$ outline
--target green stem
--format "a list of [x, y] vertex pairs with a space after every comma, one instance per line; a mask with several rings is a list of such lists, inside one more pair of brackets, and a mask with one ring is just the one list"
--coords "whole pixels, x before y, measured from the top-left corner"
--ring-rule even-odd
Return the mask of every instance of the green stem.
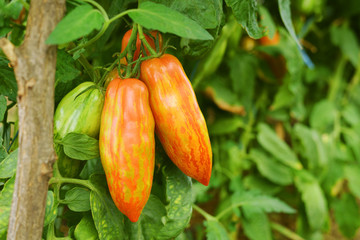
[[139, 33], [139, 38], [142, 42], [146, 48], [151, 54], [151, 55], [156, 56], [157, 56], [157, 52], [153, 49], [146, 39], [142, 29], [141, 25], [137, 24], [138, 25]]
[[288, 239], [293, 240], [305, 240], [305, 239], [295, 233], [287, 228], [279, 224], [275, 223], [271, 223], [271, 228], [277, 231], [288, 238]]
[[82, 1], [87, 2], [95, 6], [100, 12], [104, 18], [106, 23], [108, 20], [109, 22], [109, 18], [106, 12], [102, 6], [96, 2], [92, 0], [84, 0]]
[[198, 212], [207, 220], [213, 220], [217, 221], [217, 219], [211, 215], [206, 212], [201, 208], [195, 204], [192, 205], [194, 209]]
[[49, 185], [55, 184], [59, 184], [70, 183], [84, 186], [88, 188], [93, 191], [97, 191], [96, 190], [92, 184], [87, 180], [78, 179], [72, 178], [54, 177], [49, 180]]
[[80, 63], [84, 68], [85, 70], [88, 74], [92, 80], [93, 82], [97, 82], [97, 79], [99, 79], [99, 75], [98, 71], [95, 71], [93, 67], [87, 60], [82, 53], [81, 55], [80, 53], [80, 57], [78, 59]]
[[328, 100], [333, 101], [335, 100], [339, 92], [341, 87], [342, 79], [345, 67], [347, 62], [347, 58], [343, 56], [342, 56], [339, 61], [336, 69], [335, 74], [330, 83], [330, 88], [328, 94]]
[[135, 12], [139, 10], [137, 9], [129, 9], [127, 10], [122, 12], [116, 15], [110, 19], [109, 20], [109, 24], [118, 19], [132, 12]]
[[351, 97], [353, 91], [358, 84], [359, 84], [360, 80], [360, 60], [359, 58], [358, 65], [354, 74], [347, 88], [347, 92], [349, 97]]

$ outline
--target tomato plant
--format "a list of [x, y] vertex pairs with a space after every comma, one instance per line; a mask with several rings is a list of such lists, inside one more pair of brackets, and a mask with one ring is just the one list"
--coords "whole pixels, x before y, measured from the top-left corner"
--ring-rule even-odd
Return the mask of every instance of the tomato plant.
[[[359, 239], [360, 217], [359, 192], [360, 172], [360, 34], [360, 8], [357, 0], [342, 1], [288, 0], [269, 1], [147, 0], [77, 0], [67, 2], [66, 14], [46, 40], [46, 44], [57, 46], [54, 118], [54, 130], [54, 144], [58, 159], [50, 175], [42, 234], [43, 239], [236, 239], [265, 240], [278, 239], [305, 240]], [[0, 239], [6, 239], [16, 172], [19, 147], [17, 104], [25, 89], [18, 89], [14, 70], [17, 66], [9, 62], [4, 53], [0, 51], [0, 214]], [[6, 38], [15, 46], [21, 46], [27, 33], [26, 26], [32, 22], [27, 18], [32, 1], [6, 0], [0, 3], [0, 37]]]

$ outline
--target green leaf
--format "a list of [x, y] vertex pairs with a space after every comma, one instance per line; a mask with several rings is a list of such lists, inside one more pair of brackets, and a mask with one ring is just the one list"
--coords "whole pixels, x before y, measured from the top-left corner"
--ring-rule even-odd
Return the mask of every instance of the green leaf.
[[167, 215], [161, 219], [166, 223], [157, 234], [156, 237], [158, 239], [169, 239], [178, 235], [185, 229], [189, 222], [192, 214], [192, 200], [191, 189], [192, 183], [190, 178], [184, 174], [174, 165], [169, 163], [162, 171], [163, 175], [163, 182], [165, 185], [165, 190]]
[[257, 14], [258, 8], [257, 4], [258, 4], [256, 0], [225, 0], [227, 6], [231, 7], [233, 13], [239, 24], [241, 24], [244, 29], [246, 30], [250, 37], [257, 39], [262, 37], [263, 35], [263, 30], [259, 25], [257, 21]]
[[274, 131], [268, 126], [262, 123], [258, 125], [259, 132], [257, 136], [257, 139], [263, 148], [264, 148], [269, 152], [276, 158], [283, 163], [295, 169], [302, 169], [302, 166], [300, 162], [294, 153], [286, 143], [278, 137]]
[[264, 212], [260, 212], [253, 208], [255, 208], [256, 207], [245, 206], [244, 205], [243, 210], [244, 217], [242, 218], [242, 222], [244, 229], [245, 235], [250, 238], [248, 239], [255, 240], [271, 240], [272, 238], [269, 220], [268, 220], [267, 216]]
[[56, 65], [55, 82], [55, 102], [57, 103], [71, 90], [78, 84], [78, 81], [72, 81], [82, 73], [75, 66], [75, 61], [66, 51], [62, 50], [58, 50], [57, 57]]
[[302, 47], [296, 35], [293, 25], [291, 17], [290, 0], [278, 0], [280, 15], [283, 22], [286, 28], [290, 34], [291, 36], [297, 44], [300, 49], [302, 48]]
[[92, 215], [94, 220], [95, 226], [98, 232], [99, 238], [101, 240], [120, 240], [125, 239], [124, 219], [124, 215], [118, 210], [113, 201], [107, 189], [105, 176], [101, 175], [92, 175], [90, 178], [91, 183], [96, 187], [96, 191], [91, 191], [90, 196], [90, 202]]
[[69, 157], [74, 159], [83, 160], [88, 160], [96, 158], [100, 157], [99, 156], [99, 147], [98, 140], [88, 136], [89, 135], [77, 133], [71, 132], [72, 133], [68, 133], [61, 141], [62, 146], [63, 144], [65, 154]]
[[0, 79], [3, 81], [0, 81], [0, 95], [3, 95], [9, 97], [9, 100], [14, 101], [16, 102], [17, 90], [17, 84], [14, 73], [13, 69], [9, 67], [9, 61], [5, 58], [1, 56], [0, 57]]
[[66, 192], [65, 197], [63, 203], [67, 204], [70, 210], [77, 212], [84, 212], [90, 210], [90, 191], [87, 189], [79, 187], [75, 187], [70, 190]]
[[99, 30], [104, 22], [104, 18], [99, 11], [94, 9], [89, 5], [81, 5], [78, 6], [63, 18], [58, 24], [54, 30], [50, 35], [46, 41], [47, 44], [62, 44], [67, 43], [89, 34], [95, 29]]
[[46, 207], [45, 212], [44, 227], [48, 225], [50, 223], [54, 221], [55, 221], [58, 211], [58, 204], [55, 204], [54, 201], [54, 194], [52, 191], [48, 191], [47, 194]]
[[322, 190], [317, 180], [309, 173], [304, 170], [298, 171], [295, 180], [295, 184], [297, 188], [301, 194], [301, 198], [305, 205], [305, 209], [308, 221], [310, 226], [312, 230], [320, 230], [324, 225], [328, 215], [327, 208], [327, 204], [326, 199]]
[[360, 183], [360, 166], [357, 164], [352, 164], [350, 165], [345, 165], [344, 167], [345, 177], [347, 178], [350, 190], [356, 197], [360, 198], [360, 187], [359, 189]]
[[207, 220], [203, 223], [206, 227], [206, 239], [209, 240], [230, 240], [230, 239], [223, 225], [219, 222], [215, 220]]
[[279, 212], [291, 214], [296, 212], [296, 211], [285, 203], [278, 199], [267, 195], [263, 195], [256, 193], [258, 192], [253, 192], [247, 191], [249, 192], [235, 192], [231, 197], [233, 206], [250, 207], [254, 207], [252, 208], [254, 211], [263, 212], [269, 213], [272, 212]]
[[305, 157], [308, 161], [309, 167], [310, 169], [314, 169], [316, 167], [320, 167], [324, 166], [328, 163], [328, 159], [326, 150], [321, 138], [317, 131], [309, 128], [304, 125], [300, 124], [296, 124], [294, 128], [294, 132], [296, 136], [300, 139], [302, 146], [302, 151], [301, 152]]
[[184, 15], [161, 4], [157, 4], [152, 2], [145, 2], [140, 5], [139, 9], [129, 13], [129, 15], [133, 21], [149, 29], [158, 30], [164, 33], [170, 33], [186, 38], [204, 40], [212, 40], [213, 38], [210, 34], [197, 23]]
[[2, 95], [0, 95], [0, 121], [3, 121], [5, 112], [6, 112], [7, 108], [7, 102], [6, 98]]
[[9, 17], [13, 19], [18, 19], [18, 18], [23, 7], [21, 1], [17, 0], [12, 0], [5, 6], [4, 10], [5, 16]]
[[9, 178], [13, 176], [15, 174], [17, 166], [18, 156], [18, 149], [17, 149], [12, 152], [1, 162], [0, 163], [0, 179], [3, 178]]
[[100, 158], [96, 158], [94, 159], [93, 159], [86, 161], [85, 165], [82, 170], [79, 176], [83, 179], [89, 179], [89, 177], [93, 174], [105, 174], [104, 171]]
[[331, 39], [332, 43], [336, 45], [337, 46], [339, 46], [342, 51], [343, 54], [348, 57], [353, 66], [356, 67], [358, 66], [360, 49], [358, 41], [356, 36], [353, 30], [348, 27], [344, 25], [340, 26], [332, 25], [330, 29]]
[[343, 235], [350, 239], [354, 239], [356, 233], [360, 226], [360, 216], [359, 205], [358, 205], [355, 197], [347, 193], [343, 193], [340, 199], [333, 199], [332, 206], [334, 210], [334, 214], [337, 225], [338, 224], [339, 228]]
[[92, 218], [91, 214], [85, 214], [85, 216], [84, 216], [76, 227], [74, 233], [76, 240], [95, 240], [99, 239], [97, 231], [95, 227], [94, 222]]
[[244, 126], [243, 120], [239, 117], [234, 116], [234, 117], [223, 118], [219, 119], [212, 124], [208, 126], [209, 130], [209, 133], [212, 135], [219, 135], [231, 133], [237, 131], [239, 128]]
[[[151, 0], [151, 2], [162, 4], [185, 15], [196, 22], [201, 26], [206, 29], [213, 29], [219, 26], [221, 22], [221, 18], [223, 13], [222, 8], [222, 1], [218, 0], [184, 0], [180, 1], [176, 0]], [[141, 4], [146, 1], [140, 1]], [[148, 1], [150, 0], [145, 0]]]
[[14, 190], [15, 176], [15, 175], [7, 181], [4, 186], [4, 187], [0, 193], [0, 236], [2, 236], [6, 233], [8, 226], [10, 214], [12, 198]]
[[325, 99], [316, 103], [314, 106], [310, 116], [310, 126], [315, 129], [319, 131], [320, 133], [329, 131], [331, 130], [335, 120], [337, 114], [337, 110], [333, 102], [332, 102]]
[[290, 91], [289, 86], [284, 84], [280, 87], [275, 96], [274, 102], [273, 102], [271, 106], [271, 110], [275, 111], [282, 108], [292, 106], [294, 103], [295, 98], [294, 94]]
[[293, 175], [291, 169], [286, 166], [285, 166], [280, 163], [275, 159], [266, 155], [265, 153], [260, 150], [256, 149], [252, 149], [250, 153], [250, 156], [252, 160], [254, 160], [260, 173], [271, 181], [280, 185], [288, 185], [292, 183], [293, 181]]

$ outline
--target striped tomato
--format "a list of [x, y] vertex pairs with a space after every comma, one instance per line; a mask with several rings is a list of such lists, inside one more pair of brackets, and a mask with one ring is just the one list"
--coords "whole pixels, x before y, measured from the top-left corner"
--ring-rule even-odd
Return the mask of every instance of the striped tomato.
[[[54, 117], [54, 134], [56, 139], [61, 139], [71, 132], [86, 134], [91, 137], [96, 138], [98, 137], [100, 128], [100, 121], [104, 100], [104, 96], [101, 90], [92, 82], [83, 82], [71, 91], [61, 100], [56, 109]], [[61, 145], [56, 145], [55, 149], [58, 157], [58, 166], [61, 174], [66, 177], [74, 177], [78, 175], [84, 163], [83, 161], [72, 159], [65, 155]]]
[[128, 79], [122, 80], [118, 78], [111, 81], [107, 88], [104, 106], [101, 118], [101, 122], [99, 142], [101, 161], [106, 174], [108, 186], [113, 200], [118, 209], [128, 217], [133, 222], [137, 221], [149, 197], [152, 185], [155, 160], [155, 146], [154, 131], [155, 125], [149, 102], [149, 94], [146, 85], [138, 79]]
[[211, 176], [212, 162], [212, 153], [210, 141], [205, 120], [197, 102], [196, 97], [190, 82], [187, 77], [178, 59], [172, 55], [166, 54], [158, 58], [154, 58], [143, 62], [141, 66], [141, 73], [142, 79], [146, 84], [150, 92], [150, 105], [155, 118], [156, 128], [156, 132], [166, 152], [172, 161], [187, 175], [197, 180], [204, 185], [208, 185]]

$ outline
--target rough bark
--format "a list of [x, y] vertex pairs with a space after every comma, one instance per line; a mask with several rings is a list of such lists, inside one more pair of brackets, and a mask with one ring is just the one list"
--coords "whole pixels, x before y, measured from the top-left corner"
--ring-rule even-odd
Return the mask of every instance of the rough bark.
[[32, 0], [30, 7], [24, 43], [19, 47], [15, 47], [5, 39], [0, 39], [0, 46], [10, 60], [14, 70], [18, 86], [19, 135], [19, 156], [10, 218], [7, 239], [41, 239], [45, 210], [46, 199], [49, 179], [52, 173], [52, 166], [56, 158], [53, 146], [53, 125], [55, 72], [56, 64], [56, 46], [50, 46], [45, 44], [46, 39], [64, 14], [65, 6], [65, 0]]

